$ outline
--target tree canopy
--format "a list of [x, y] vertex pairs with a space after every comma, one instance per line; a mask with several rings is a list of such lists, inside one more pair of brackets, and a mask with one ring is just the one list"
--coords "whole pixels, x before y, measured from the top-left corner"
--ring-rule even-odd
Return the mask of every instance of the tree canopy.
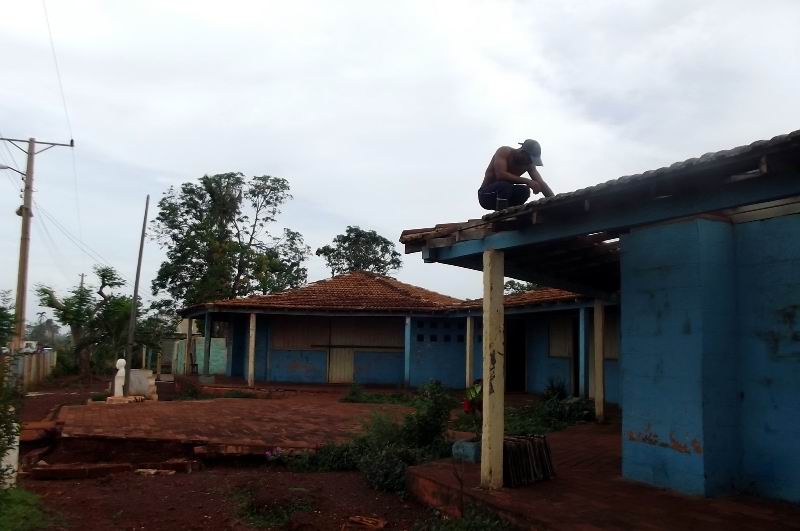
[[506, 295], [522, 293], [529, 291], [540, 289], [541, 287], [540, 285], [535, 283], [529, 282], [524, 282], [511, 279], [505, 282], [504, 287], [504, 292]]
[[270, 233], [269, 226], [277, 221], [281, 206], [291, 198], [287, 179], [265, 175], [247, 178], [241, 173], [224, 173], [202, 177], [196, 182], [184, 182], [179, 189], [170, 187], [159, 202], [159, 212], [154, 221], [155, 239], [166, 252], [166, 260], [162, 263], [152, 284], [153, 295], [168, 293], [176, 304], [184, 306], [216, 300], [273, 292], [303, 285], [307, 278], [307, 271], [303, 264], [311, 253], [301, 234], [285, 227], [277, 236]]
[[10, 292], [5, 290], [0, 292], [0, 347], [5, 347], [12, 338], [14, 331], [14, 314], [11, 302], [10, 301]]
[[[37, 290], [41, 305], [52, 309], [57, 322], [70, 328], [74, 354], [83, 376], [89, 376], [92, 358], [101, 363], [124, 356], [127, 342], [127, 334], [133, 301], [131, 296], [122, 295], [113, 291], [124, 286], [125, 282], [112, 267], [95, 266], [94, 270], [97, 281], [95, 288], [85, 285], [77, 285], [63, 297], [59, 297], [52, 288], [38, 285]], [[137, 320], [134, 338], [135, 345], [156, 348], [163, 337], [174, 330], [177, 323], [154, 307], [147, 312], [141, 311], [141, 301], [137, 299]]]
[[316, 250], [316, 255], [324, 258], [333, 276], [354, 271], [367, 271], [385, 275], [395, 270], [399, 270], [402, 265], [400, 253], [396, 251], [394, 244], [389, 240], [381, 236], [375, 230], [364, 230], [357, 226], [347, 226], [345, 234], [338, 234], [333, 240], [332, 245], [326, 245]]

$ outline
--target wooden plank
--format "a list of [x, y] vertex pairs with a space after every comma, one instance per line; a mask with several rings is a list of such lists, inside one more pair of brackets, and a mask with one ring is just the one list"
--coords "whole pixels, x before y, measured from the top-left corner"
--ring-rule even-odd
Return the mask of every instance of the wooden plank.
[[248, 345], [248, 355], [247, 378], [248, 386], [254, 387], [255, 367], [255, 354], [256, 332], [256, 314], [251, 312], [249, 322]]
[[505, 389], [504, 344], [504, 253], [494, 250], [488, 250], [483, 252], [483, 286], [484, 290], [483, 305], [483, 414], [481, 472], [481, 487], [491, 489], [501, 489], [503, 484], [504, 397]]
[[598, 422], [603, 422], [604, 418], [604, 317], [604, 308], [602, 300], [596, 299], [594, 302], [594, 327], [593, 331], [594, 341], [594, 370], [595, 382], [594, 391], [595, 413]]
[[474, 319], [471, 315], [466, 318], [465, 344], [466, 364], [465, 387], [469, 387], [473, 384], [474, 378], [473, 372], [474, 348]]

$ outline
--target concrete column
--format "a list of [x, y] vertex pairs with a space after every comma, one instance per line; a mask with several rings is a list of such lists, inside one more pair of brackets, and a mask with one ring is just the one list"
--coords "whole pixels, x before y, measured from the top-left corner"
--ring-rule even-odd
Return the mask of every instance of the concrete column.
[[601, 300], [597, 299], [594, 301], [593, 318], [594, 322], [593, 329], [594, 351], [594, 376], [595, 380], [594, 393], [595, 414], [598, 422], [604, 422], [604, 388], [605, 384], [604, 371], [604, 306]]
[[[743, 329], [745, 337], [752, 332], [736, 323], [737, 300], [736, 277], [737, 245], [734, 235], [737, 224], [696, 219], [685, 222], [641, 229], [622, 236], [621, 289], [621, 347], [623, 414], [623, 475], [627, 478], [698, 495], [724, 494], [735, 490], [743, 457], [739, 447], [741, 436], [738, 426], [742, 396], [739, 382], [737, 348]], [[764, 431], [759, 431], [758, 446], [748, 447], [747, 457], [764, 451]], [[769, 456], [770, 474], [779, 469], [778, 462]], [[761, 280], [753, 273], [746, 282]]]
[[468, 388], [473, 384], [474, 378], [473, 370], [474, 362], [474, 319], [471, 315], [466, 318], [465, 345], [466, 364], [465, 379], [465, 387]]
[[249, 322], [248, 347], [247, 381], [249, 387], [254, 387], [255, 379], [255, 354], [256, 332], [256, 314], [251, 312]]
[[205, 316], [204, 331], [204, 352], [202, 373], [205, 377], [209, 375], [211, 342], [211, 333], [212, 325], [211, 312], [206, 312]]
[[410, 387], [411, 383], [411, 361], [412, 341], [411, 318], [412, 317], [408, 316], [405, 319], [404, 344], [404, 383], [406, 387]]
[[504, 337], [504, 255], [502, 251], [488, 250], [483, 253], [483, 415], [481, 458], [481, 487], [491, 489], [500, 489], [503, 485], [504, 394], [505, 390]]
[[589, 325], [588, 318], [588, 309], [584, 307], [579, 309], [579, 397], [588, 398], [589, 394], [589, 342], [588, 331]]
[[184, 374], [191, 374], [192, 347], [193, 331], [193, 319], [188, 317], [187, 322], [188, 325], [185, 345], [184, 360]]

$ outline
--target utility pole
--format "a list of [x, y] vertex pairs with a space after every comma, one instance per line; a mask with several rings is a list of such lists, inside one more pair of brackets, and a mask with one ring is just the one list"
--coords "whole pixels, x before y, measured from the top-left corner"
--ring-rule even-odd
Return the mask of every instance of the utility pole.
[[134, 289], [131, 312], [128, 331], [128, 336], [126, 352], [126, 370], [123, 390], [125, 396], [129, 396], [130, 376], [130, 372], [132, 368], [133, 350], [134, 336], [136, 320], [139, 283], [146, 227], [149, 202], [149, 194], [147, 194], [140, 241]]
[[[25, 329], [25, 313], [27, 297], [27, 281], [30, 241], [30, 226], [32, 215], [32, 201], [34, 174], [34, 163], [35, 155], [56, 146], [75, 147], [72, 139], [69, 144], [36, 141], [36, 138], [30, 138], [26, 141], [21, 139], [0, 138], [0, 141], [7, 141], [27, 155], [26, 170], [24, 174], [18, 170], [8, 167], [3, 168], [15, 171], [23, 176], [24, 184], [23, 205], [17, 210], [17, 214], [22, 217], [17, 288], [15, 307], [15, 332], [11, 344], [13, 352], [19, 351], [24, 341]], [[48, 146], [36, 151], [37, 145], [43, 145]], [[19, 145], [27, 142], [27, 150]]]

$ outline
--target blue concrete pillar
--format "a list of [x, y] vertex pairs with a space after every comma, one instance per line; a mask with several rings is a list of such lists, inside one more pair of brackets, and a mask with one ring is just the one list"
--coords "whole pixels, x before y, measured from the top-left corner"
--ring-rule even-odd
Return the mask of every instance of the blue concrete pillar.
[[728, 223], [697, 219], [685, 222], [640, 229], [622, 237], [621, 288], [621, 357], [623, 409], [623, 475], [628, 478], [693, 494], [710, 495], [727, 493], [734, 489], [739, 471], [738, 394], [738, 361], [736, 351], [736, 289], [734, 228]]
[[589, 314], [588, 308], [582, 306], [579, 310], [579, 378], [578, 387], [579, 385], [579, 395], [587, 399], [589, 395], [589, 364], [591, 361], [589, 358]]
[[411, 337], [412, 339], [411, 330], [411, 318], [409, 315], [405, 320], [404, 347], [404, 383], [406, 387], [410, 387], [411, 381], [411, 354], [412, 344]]

